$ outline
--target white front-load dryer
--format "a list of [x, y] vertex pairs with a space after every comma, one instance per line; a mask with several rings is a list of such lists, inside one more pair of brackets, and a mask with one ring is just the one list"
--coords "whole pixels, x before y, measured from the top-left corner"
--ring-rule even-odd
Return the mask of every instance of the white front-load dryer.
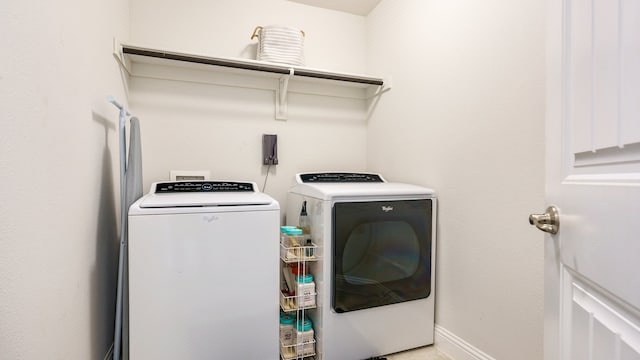
[[433, 190], [415, 185], [387, 182], [378, 174], [366, 173], [323, 172], [298, 174], [287, 195], [286, 220], [288, 225], [298, 225], [300, 211], [304, 207], [319, 260], [309, 266], [316, 280], [318, 308], [307, 313], [314, 324], [318, 357], [323, 360], [352, 360], [365, 359], [432, 344], [434, 333], [436, 216], [436, 200]]
[[279, 233], [280, 217], [279, 204], [269, 196], [258, 191], [255, 183], [227, 181], [188, 181], [159, 183], [153, 184], [150, 193], [132, 205], [129, 212], [128, 264], [129, 268], [129, 358], [135, 360], [187, 360], [236, 359], [259, 360], [279, 358], [278, 326], [279, 306]]

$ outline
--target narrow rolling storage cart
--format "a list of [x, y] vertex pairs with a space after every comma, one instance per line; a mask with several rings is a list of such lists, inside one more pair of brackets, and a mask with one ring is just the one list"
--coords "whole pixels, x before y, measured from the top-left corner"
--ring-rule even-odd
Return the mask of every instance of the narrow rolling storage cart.
[[312, 240], [302, 214], [299, 226], [282, 226], [280, 241], [281, 278], [280, 287], [280, 305], [281, 309], [280, 320], [280, 347], [281, 359], [285, 360], [300, 359], [316, 359], [316, 340], [313, 322], [315, 309], [317, 308], [317, 296], [314, 276], [317, 272], [318, 249]]

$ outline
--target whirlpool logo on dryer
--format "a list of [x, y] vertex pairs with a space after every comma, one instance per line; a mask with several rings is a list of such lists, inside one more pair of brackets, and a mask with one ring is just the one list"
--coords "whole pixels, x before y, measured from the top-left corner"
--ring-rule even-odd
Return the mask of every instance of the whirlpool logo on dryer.
[[382, 211], [384, 211], [386, 213], [392, 211], [393, 211], [394, 208], [391, 206], [382, 206]]

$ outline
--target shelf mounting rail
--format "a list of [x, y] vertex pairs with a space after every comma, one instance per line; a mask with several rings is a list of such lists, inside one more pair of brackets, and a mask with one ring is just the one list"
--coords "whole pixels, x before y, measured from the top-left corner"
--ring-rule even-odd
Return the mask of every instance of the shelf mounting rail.
[[143, 48], [122, 44], [122, 54], [136, 55], [163, 59], [210, 65], [239, 69], [249, 70], [289, 75], [294, 68], [296, 76], [332, 80], [356, 83], [367, 85], [383, 86], [384, 82], [382, 79], [364, 76], [339, 73], [282, 65], [262, 63], [255, 61], [228, 59], [195, 55]]

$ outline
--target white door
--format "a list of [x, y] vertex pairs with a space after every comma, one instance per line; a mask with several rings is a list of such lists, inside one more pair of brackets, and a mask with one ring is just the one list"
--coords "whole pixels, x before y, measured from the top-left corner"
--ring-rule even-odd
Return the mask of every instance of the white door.
[[545, 237], [545, 360], [640, 360], [640, 0], [548, 0], [547, 92], [547, 117], [546, 182], [547, 202], [558, 207], [560, 220], [559, 233]]

